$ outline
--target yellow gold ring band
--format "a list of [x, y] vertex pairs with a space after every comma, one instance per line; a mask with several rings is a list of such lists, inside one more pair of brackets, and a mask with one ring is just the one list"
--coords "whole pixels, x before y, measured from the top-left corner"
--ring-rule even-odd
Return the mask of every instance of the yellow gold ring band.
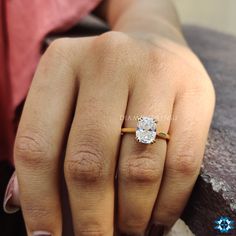
[[[121, 135], [124, 135], [126, 133], [136, 133], [136, 128], [122, 128], [121, 131]], [[157, 137], [162, 139], [169, 140], [170, 140], [170, 135], [163, 132], [160, 132], [156, 134]]]
[[143, 117], [139, 117], [137, 123], [137, 127], [135, 128], [122, 128], [121, 131], [121, 135], [125, 134], [126, 133], [135, 133], [136, 135], [136, 140], [141, 143], [146, 144], [151, 144], [155, 142], [156, 138], [158, 138], [166, 140], [170, 140], [170, 135], [166, 133], [157, 131], [157, 121], [155, 118], [142, 116]]

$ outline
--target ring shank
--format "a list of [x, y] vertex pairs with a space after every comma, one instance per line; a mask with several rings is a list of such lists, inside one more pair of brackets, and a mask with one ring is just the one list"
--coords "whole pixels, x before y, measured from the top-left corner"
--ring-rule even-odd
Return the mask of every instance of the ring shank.
[[[166, 133], [162, 132], [158, 132], [156, 136], [161, 139], [170, 140], [170, 135]], [[121, 131], [121, 135], [125, 134], [126, 133], [134, 133], [136, 132], [136, 128], [122, 128]]]

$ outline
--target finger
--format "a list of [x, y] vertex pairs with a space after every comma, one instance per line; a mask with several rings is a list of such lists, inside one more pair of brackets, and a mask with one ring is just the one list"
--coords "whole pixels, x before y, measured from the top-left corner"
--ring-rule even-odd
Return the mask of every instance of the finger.
[[77, 86], [74, 71], [70, 63], [70, 59], [65, 48], [69, 44], [68, 40], [64, 40], [55, 41], [42, 58], [34, 78], [29, 94], [27, 98], [17, 134], [14, 154], [16, 167], [17, 177], [19, 181], [20, 196], [21, 204], [26, 225], [29, 235], [38, 235], [42, 231], [46, 235], [61, 235], [62, 222], [59, 189], [59, 177], [60, 163], [59, 158], [64, 144], [76, 94]]
[[193, 187], [199, 173], [204, 151], [205, 144], [213, 111], [214, 97], [213, 93], [209, 88], [207, 94], [204, 86], [197, 89], [190, 89], [181, 96], [177, 96], [175, 104], [172, 123], [170, 129], [171, 138], [168, 145], [167, 157], [166, 161], [164, 174], [161, 187], [153, 214], [153, 221], [155, 224], [167, 226], [172, 226], [180, 216], [185, 206]]
[[104, 75], [97, 75], [93, 79], [81, 76], [81, 82], [77, 106], [73, 123], [71, 129], [67, 149], [65, 165], [65, 175], [68, 188], [71, 208], [73, 218], [75, 235], [113, 235], [114, 195], [114, 177], [116, 161], [116, 154], [118, 150], [122, 121], [119, 114], [124, 114], [126, 107], [128, 92], [128, 85], [120, 80], [124, 75]]
[[[123, 138], [121, 148], [118, 177], [119, 183], [118, 187], [119, 191], [118, 200], [119, 198], [119, 228], [122, 233], [133, 235], [143, 235], [150, 219], [152, 211], [157, 195], [162, 176], [163, 169], [166, 151], [166, 141], [159, 139], [158, 138], [154, 144], [143, 144], [136, 141], [134, 134], [126, 134]], [[174, 98], [174, 90], [166, 83], [161, 85], [157, 80], [153, 80], [153, 82], [148, 82], [144, 87], [138, 83], [129, 100], [127, 112], [127, 119], [125, 122], [125, 127], [136, 127], [137, 120], [133, 119], [139, 115], [149, 116], [157, 119], [157, 131], [167, 132], [169, 127], [169, 119], [171, 115]]]
[[15, 213], [16, 212], [20, 209], [19, 190], [18, 183], [15, 172], [14, 172], [9, 181], [6, 189], [3, 204], [3, 208], [6, 213], [11, 214]]

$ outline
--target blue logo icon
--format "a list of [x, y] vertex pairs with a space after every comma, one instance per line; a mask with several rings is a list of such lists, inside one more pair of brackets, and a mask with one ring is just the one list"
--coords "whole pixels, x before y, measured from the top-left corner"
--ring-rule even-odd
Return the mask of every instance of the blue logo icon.
[[235, 228], [234, 225], [234, 221], [228, 217], [224, 216], [219, 217], [217, 220], [216, 219], [214, 223], [215, 223], [214, 229], [218, 230], [218, 232], [223, 233], [228, 233]]

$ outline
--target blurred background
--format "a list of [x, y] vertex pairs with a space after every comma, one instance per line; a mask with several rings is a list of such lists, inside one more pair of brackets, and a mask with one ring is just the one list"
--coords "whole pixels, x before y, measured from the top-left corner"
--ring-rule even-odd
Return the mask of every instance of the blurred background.
[[205, 26], [209, 28], [215, 29], [219, 31], [228, 33], [236, 35], [236, 0], [174, 0], [176, 5], [182, 22], [185, 23]]

